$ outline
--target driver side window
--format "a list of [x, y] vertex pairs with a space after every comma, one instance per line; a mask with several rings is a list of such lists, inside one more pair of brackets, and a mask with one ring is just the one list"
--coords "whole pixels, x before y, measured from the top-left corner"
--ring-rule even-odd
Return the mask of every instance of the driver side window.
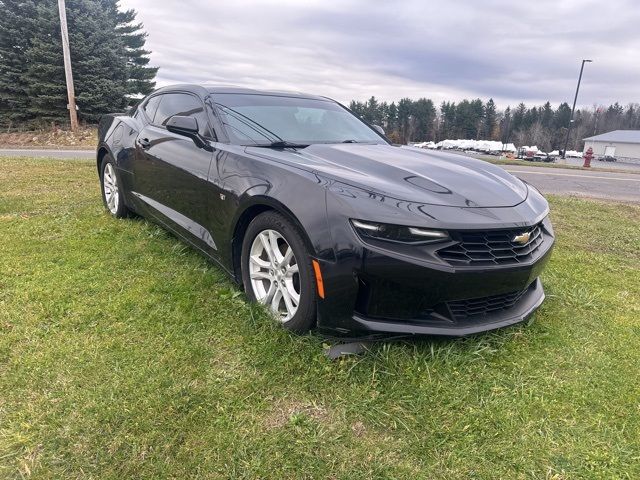
[[212, 138], [207, 115], [203, 104], [200, 99], [192, 95], [183, 93], [168, 93], [161, 95], [162, 99], [157, 109], [153, 123], [160, 126], [165, 126], [169, 118], [175, 115], [186, 116], [191, 116], [197, 119], [200, 134], [206, 138]]

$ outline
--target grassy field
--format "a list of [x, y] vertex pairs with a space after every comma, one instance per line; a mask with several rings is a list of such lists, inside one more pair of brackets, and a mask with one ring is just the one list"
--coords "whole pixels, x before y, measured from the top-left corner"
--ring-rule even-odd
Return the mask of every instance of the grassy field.
[[102, 210], [94, 163], [0, 158], [0, 478], [238, 478], [583, 479], [640, 478], [640, 207], [565, 198], [550, 198], [559, 243], [544, 277], [548, 298], [532, 323], [463, 340], [424, 339], [376, 346], [366, 355], [332, 362], [323, 357], [321, 337], [291, 335], [275, 326], [262, 310], [246, 303], [242, 294], [211, 264], [157, 227], [142, 220], [115, 221]]

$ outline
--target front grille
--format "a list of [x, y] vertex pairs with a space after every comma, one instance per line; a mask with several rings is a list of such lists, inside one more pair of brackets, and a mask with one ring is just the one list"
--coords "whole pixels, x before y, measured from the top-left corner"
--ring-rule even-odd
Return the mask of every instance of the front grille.
[[447, 302], [448, 307], [454, 320], [463, 320], [472, 317], [484, 316], [494, 312], [508, 309], [514, 306], [531, 287], [531, 286], [524, 290], [503, 294], [485, 297]]
[[[437, 252], [439, 256], [453, 266], [480, 266], [516, 264], [532, 260], [543, 242], [543, 233], [539, 224], [534, 227], [503, 230], [473, 231], [465, 231], [451, 232], [452, 239], [457, 243], [442, 249]], [[526, 232], [530, 233], [529, 240], [523, 244], [514, 242], [514, 238]]]

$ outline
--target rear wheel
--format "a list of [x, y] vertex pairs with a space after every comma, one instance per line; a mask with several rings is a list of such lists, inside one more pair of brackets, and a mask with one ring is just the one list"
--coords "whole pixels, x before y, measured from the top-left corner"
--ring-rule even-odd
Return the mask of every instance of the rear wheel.
[[251, 300], [266, 305], [273, 314], [286, 328], [299, 332], [305, 332], [312, 328], [315, 322], [316, 304], [316, 287], [310, 255], [300, 232], [288, 219], [276, 212], [265, 212], [254, 219], [250, 224], [243, 240], [241, 264], [243, 280], [246, 292]]
[[107, 154], [103, 159], [100, 170], [100, 177], [103, 202], [108, 211], [114, 216], [118, 218], [123, 218], [129, 216], [130, 212], [124, 202], [124, 198], [121, 183], [114, 165], [113, 158]]

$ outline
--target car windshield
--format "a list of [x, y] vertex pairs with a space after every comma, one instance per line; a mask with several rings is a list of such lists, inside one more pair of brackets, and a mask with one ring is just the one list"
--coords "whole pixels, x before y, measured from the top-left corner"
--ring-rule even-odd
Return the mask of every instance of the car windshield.
[[348, 111], [335, 102], [327, 100], [270, 95], [240, 94], [215, 94], [214, 99], [227, 133], [233, 143], [243, 145], [251, 145], [268, 146], [272, 145], [286, 146], [290, 145], [303, 146], [319, 143], [386, 143], [384, 139], [368, 126]]

